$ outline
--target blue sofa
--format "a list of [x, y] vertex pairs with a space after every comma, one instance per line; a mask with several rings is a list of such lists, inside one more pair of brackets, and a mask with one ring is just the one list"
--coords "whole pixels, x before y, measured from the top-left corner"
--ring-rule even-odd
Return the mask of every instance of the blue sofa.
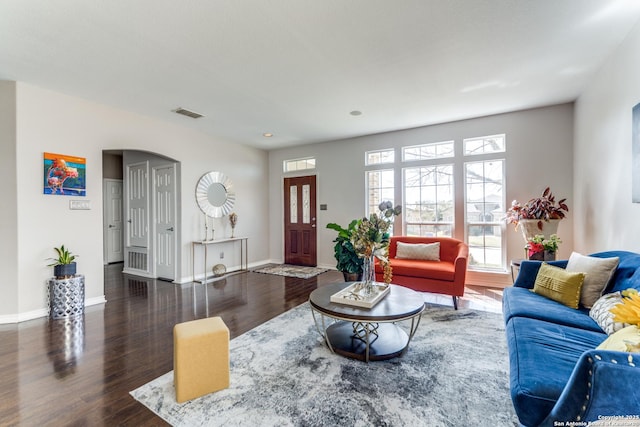
[[[503, 308], [510, 362], [510, 385], [512, 401], [521, 424], [526, 427], [567, 425], [568, 421], [586, 422], [600, 420], [604, 416], [618, 415], [632, 417], [640, 417], [640, 354], [613, 351], [595, 350], [608, 336], [589, 315], [589, 310], [585, 308], [573, 309], [532, 292], [541, 261], [523, 261], [513, 287], [505, 289], [503, 296]], [[603, 258], [620, 257], [619, 265], [604, 293], [619, 291], [631, 288], [640, 289], [640, 254], [621, 251], [610, 251], [590, 255]], [[564, 268], [568, 265], [566, 260], [548, 263]]]

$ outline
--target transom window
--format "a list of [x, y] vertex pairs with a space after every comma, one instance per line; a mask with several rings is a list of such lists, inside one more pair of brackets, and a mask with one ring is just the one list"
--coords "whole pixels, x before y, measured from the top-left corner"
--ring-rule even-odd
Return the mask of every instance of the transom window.
[[464, 139], [463, 142], [463, 150], [465, 156], [492, 153], [498, 153], [505, 152], [505, 134], [497, 135]]
[[403, 147], [402, 151], [403, 161], [412, 161], [432, 159], [454, 157], [454, 141], [441, 142]]
[[315, 169], [316, 167], [316, 160], [313, 156], [308, 158], [295, 159], [287, 160], [283, 161], [283, 168], [284, 172], [291, 172], [304, 170]]
[[365, 154], [366, 161], [365, 162], [366, 165], [374, 165], [379, 164], [394, 163], [395, 159], [395, 149], [385, 149], [383, 150], [367, 151]]

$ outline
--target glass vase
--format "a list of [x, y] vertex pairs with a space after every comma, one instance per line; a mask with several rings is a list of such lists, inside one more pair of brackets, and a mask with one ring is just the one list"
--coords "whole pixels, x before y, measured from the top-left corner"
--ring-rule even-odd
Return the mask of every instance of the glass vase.
[[362, 279], [363, 287], [363, 291], [364, 295], [371, 295], [373, 292], [375, 281], [375, 257], [373, 255], [364, 258], [363, 263], [363, 281]]

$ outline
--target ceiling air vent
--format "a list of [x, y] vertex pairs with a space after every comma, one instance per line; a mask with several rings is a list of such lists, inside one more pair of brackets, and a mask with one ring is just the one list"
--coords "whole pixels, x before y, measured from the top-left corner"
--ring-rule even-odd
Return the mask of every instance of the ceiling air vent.
[[195, 119], [200, 118], [205, 116], [203, 115], [195, 112], [179, 107], [177, 109], [173, 110], [175, 113], [179, 114]]

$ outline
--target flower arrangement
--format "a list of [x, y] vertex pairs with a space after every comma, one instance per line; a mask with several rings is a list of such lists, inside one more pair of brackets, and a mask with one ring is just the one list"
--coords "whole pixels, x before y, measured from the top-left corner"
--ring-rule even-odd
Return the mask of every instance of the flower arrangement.
[[640, 327], [640, 294], [636, 289], [631, 288], [621, 292], [623, 297], [623, 298], [621, 303], [615, 305], [610, 311], [614, 316], [613, 320], [616, 322], [631, 324]]
[[561, 239], [555, 234], [553, 234], [547, 239], [542, 235], [538, 234], [532, 238], [527, 241], [526, 247], [530, 260], [532, 256], [538, 253], [547, 251], [548, 252], [553, 253], [557, 252], [560, 243], [562, 243]]
[[507, 212], [505, 219], [507, 223], [514, 224], [516, 228], [521, 220], [525, 220], [529, 219], [538, 220], [538, 229], [543, 230], [543, 221], [548, 221], [552, 219], [561, 219], [565, 218], [566, 214], [569, 210], [566, 204], [566, 198], [559, 200], [556, 205], [555, 197], [552, 193], [549, 186], [543, 192], [541, 197], [534, 198], [530, 200], [523, 205], [516, 200], [513, 201], [511, 207]]
[[[371, 213], [369, 218], [362, 218], [358, 223], [354, 231], [351, 236], [351, 242], [356, 253], [360, 257], [366, 259], [378, 258], [382, 263], [384, 271], [384, 280], [387, 284], [391, 282], [391, 267], [388, 260], [389, 235], [388, 231], [394, 217], [401, 213], [401, 206], [394, 207], [390, 201], [384, 201], [378, 205], [381, 214]], [[369, 280], [373, 276], [373, 272], [369, 271], [370, 276], [366, 278], [367, 272], [365, 269], [365, 281]], [[373, 265], [371, 265], [369, 270], [373, 270]]]

